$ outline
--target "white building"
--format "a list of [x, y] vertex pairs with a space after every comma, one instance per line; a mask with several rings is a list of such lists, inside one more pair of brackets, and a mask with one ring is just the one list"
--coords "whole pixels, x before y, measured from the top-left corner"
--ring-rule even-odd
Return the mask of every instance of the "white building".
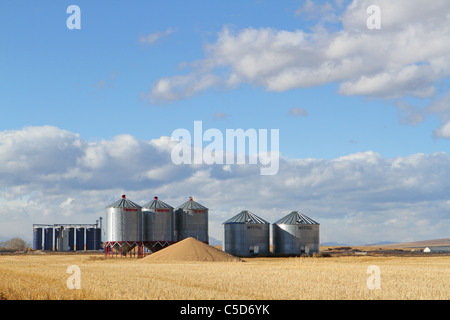
[[429, 246], [431, 247], [426, 247], [423, 251], [423, 252], [430, 253], [450, 253], [450, 247], [448, 246]]

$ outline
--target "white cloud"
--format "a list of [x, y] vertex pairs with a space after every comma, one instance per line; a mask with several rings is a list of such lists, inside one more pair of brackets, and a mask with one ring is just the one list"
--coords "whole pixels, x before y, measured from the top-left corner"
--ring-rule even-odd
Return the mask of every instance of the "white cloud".
[[419, 239], [446, 237], [450, 226], [448, 192], [450, 185], [450, 155], [442, 153], [413, 155], [388, 159], [374, 152], [362, 152], [341, 157], [333, 160], [319, 159], [281, 159], [278, 175], [261, 177], [259, 167], [254, 165], [188, 165], [176, 166], [171, 163], [170, 154], [173, 143], [166, 137], [145, 142], [128, 135], [118, 136], [112, 139], [86, 143], [79, 135], [53, 127], [29, 127], [21, 130], [0, 132], [0, 236], [11, 237], [18, 235], [31, 239], [32, 223], [94, 223], [99, 216], [104, 216], [104, 208], [123, 194], [142, 205], [156, 196], [175, 207], [192, 196], [210, 209], [211, 237], [222, 238], [221, 223], [241, 210], [248, 209], [272, 222], [294, 210], [299, 210], [321, 223], [321, 241], [352, 242], [372, 242], [384, 240], [399, 241], [410, 238]]
[[294, 107], [289, 110], [289, 114], [292, 116], [297, 117], [303, 117], [308, 115], [307, 111], [300, 107]]
[[164, 31], [159, 31], [146, 35], [140, 36], [138, 40], [141, 44], [153, 45], [154, 44], [160, 39], [174, 33], [175, 31], [175, 29], [171, 28], [169, 28]]
[[412, 124], [410, 125], [416, 126], [420, 123], [424, 121], [426, 115], [424, 111], [417, 107], [413, 105], [409, 104], [404, 101], [398, 101], [396, 104], [397, 109], [399, 113], [399, 116], [401, 123]]
[[434, 100], [429, 106], [424, 109], [424, 113], [425, 112], [429, 114], [434, 114], [438, 115], [441, 121], [441, 126], [435, 130], [434, 130], [433, 134], [435, 138], [450, 138], [450, 91], [447, 91], [444, 95]]
[[434, 132], [434, 136], [438, 138], [450, 138], [450, 121], [443, 124], [437, 129]]
[[[420, 99], [434, 99], [441, 81], [450, 77], [450, 43], [447, 39], [450, 32], [450, 3], [445, 0], [428, 1], [422, 0], [376, 1], [381, 10], [381, 30], [369, 30], [365, 24], [368, 17], [366, 10], [374, 2], [370, 0], [354, 0], [343, 9], [341, 4], [307, 2], [298, 10], [299, 15], [324, 13], [335, 15], [335, 19], [323, 18], [334, 24], [334, 28], [323, 27], [320, 17], [316, 26], [308, 30], [278, 30], [271, 28], [247, 28], [235, 31], [225, 26], [218, 34], [216, 41], [204, 46], [205, 57], [191, 64], [192, 73], [161, 78], [154, 83], [146, 97], [152, 103], [163, 103], [188, 98], [212, 88], [220, 87], [230, 89], [246, 83], [262, 87], [269, 91], [281, 92], [297, 88], [304, 88], [334, 83], [338, 84], [338, 93], [344, 95], [355, 95], [383, 99], [404, 99], [409, 97]], [[418, 119], [412, 119], [413, 123], [417, 124]], [[342, 28], [337, 28], [340, 21]], [[445, 135], [437, 133], [439, 137]]]
[[214, 120], [223, 119], [225, 119], [229, 117], [230, 115], [224, 112], [216, 112], [213, 117]]
[[[219, 33], [217, 41], [205, 46], [206, 57], [201, 63], [195, 62], [202, 67], [204, 72], [211, 73], [215, 68], [228, 67], [230, 72], [222, 76], [224, 85], [231, 79], [234, 84], [247, 82], [256, 84], [273, 91], [285, 91], [293, 88], [314, 86], [337, 81], [342, 83], [341, 90], [344, 94], [356, 94], [392, 97], [394, 91], [396, 95], [430, 96], [434, 92], [430, 89], [435, 81], [450, 74], [449, 66], [446, 57], [450, 56], [450, 44], [446, 40], [450, 30], [449, 17], [445, 14], [450, 8], [448, 2], [437, 1], [431, 5], [427, 2], [418, 0], [413, 5], [410, 1], [382, 2], [383, 29], [379, 32], [367, 29], [365, 22], [367, 15], [365, 10], [371, 1], [354, 1], [347, 9], [341, 17], [344, 28], [339, 31], [327, 31], [321, 28], [309, 33], [302, 30], [277, 30], [269, 28], [246, 28], [233, 34], [227, 26]], [[173, 81], [180, 86], [188, 85], [194, 78], [202, 78], [202, 73], [182, 77], [187, 81], [180, 81], [179, 76], [173, 77]], [[167, 83], [171, 78], [160, 79], [160, 85]], [[426, 9], [427, 15], [423, 15], [423, 5]], [[184, 95], [177, 95], [176, 99], [182, 99]], [[207, 83], [201, 89], [212, 86]]]
[[181, 99], [190, 97], [200, 92], [220, 84], [222, 80], [217, 76], [213, 74], [204, 74], [197, 76], [197, 74], [189, 74], [187, 75], [183, 75], [175, 76], [170, 78], [166, 77], [158, 80], [152, 87], [150, 94], [143, 93], [143, 96], [152, 103], [162, 103], [179, 100]]

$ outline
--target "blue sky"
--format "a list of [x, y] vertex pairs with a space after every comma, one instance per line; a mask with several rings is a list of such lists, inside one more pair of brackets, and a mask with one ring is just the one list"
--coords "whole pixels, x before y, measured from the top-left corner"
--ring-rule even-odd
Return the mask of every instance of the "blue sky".
[[[2, 63], [2, 104], [8, 111], [1, 121], [2, 129], [17, 129], [30, 125], [54, 125], [80, 134], [86, 139], [110, 138], [118, 134], [127, 133], [142, 139], [157, 138], [161, 135], [170, 135], [175, 128], [191, 128], [194, 120], [202, 120], [206, 126], [217, 128], [281, 128], [280, 142], [283, 147], [281, 152], [289, 157], [314, 157], [333, 158], [353, 152], [373, 150], [387, 157], [423, 152], [447, 151], [448, 141], [433, 139], [432, 131], [438, 124], [438, 119], [431, 118], [416, 127], [401, 124], [393, 102], [361, 96], [342, 96], [337, 93], [337, 85], [333, 83], [307, 88], [296, 88], [282, 92], [268, 92], [264, 89], [247, 83], [234, 90], [212, 88], [200, 95], [166, 104], [147, 104], [139, 94], [147, 91], [158, 78], [187, 73], [179, 68], [180, 63], [188, 63], [204, 58], [203, 47], [206, 42], [214, 42], [223, 27], [228, 26], [236, 30], [249, 27], [308, 31], [314, 20], [297, 17], [295, 13], [302, 1], [285, 1], [281, 3], [262, 1], [237, 2], [171, 1], [162, 3], [139, 1], [132, 5], [118, 2], [80, 2], [82, 30], [70, 30], [66, 29], [67, 7], [73, 2], [63, 1], [57, 4], [47, 1], [36, 3], [19, 1], [3, 3], [1, 25], [4, 48]], [[141, 36], [165, 31], [173, 28], [173, 33], [160, 39], [153, 45], [142, 44], [138, 41]], [[302, 107], [309, 116], [296, 118], [289, 115], [289, 109]], [[214, 113], [226, 113], [228, 118], [214, 121]], [[149, 125], [142, 124], [142, 119], [148, 119]]]
[[[75, 154], [60, 154], [71, 165], [55, 175], [85, 169], [77, 167], [89, 147], [118, 142], [117, 136], [128, 135], [135, 142], [158, 140], [179, 128], [193, 129], [194, 120], [202, 120], [204, 129], [216, 128], [224, 132], [228, 128], [280, 129], [280, 153], [285, 160], [300, 161], [311, 158], [319, 165], [321, 160], [331, 161], [342, 157], [351, 162], [356, 154], [364, 154], [391, 163], [421, 154], [425, 157], [448, 152], [450, 142], [449, 47], [445, 38], [450, 8], [445, 1], [436, 1], [432, 6], [423, 1], [377, 2], [381, 9], [381, 30], [369, 30], [366, 25], [368, 1], [160, 1], [8, 1], [0, 3], [0, 33], [1, 107], [0, 130], [5, 137], [30, 137], [15, 145], [3, 143], [4, 153], [10, 155], [37, 147], [37, 131], [48, 135], [48, 142], [56, 136], [77, 140], [83, 147]], [[127, 190], [121, 179], [106, 188], [82, 184], [82, 179], [66, 181], [66, 187], [44, 201], [46, 183], [37, 178], [18, 178], [23, 172], [4, 169], [2, 201], [16, 201], [25, 212], [32, 199], [39, 198], [43, 206], [58, 207], [77, 193], [94, 192], [102, 210], [107, 201]], [[363, 234], [354, 234], [358, 241], [407, 240], [448, 236], [443, 230], [448, 227], [447, 200], [443, 195], [439, 200], [439, 231], [413, 237], [413, 227], [395, 240], [395, 231], [365, 239]], [[284, 210], [310, 208], [311, 218], [329, 220], [331, 224], [349, 220], [350, 205], [334, 217], [330, 212], [318, 210], [313, 197], [327, 192], [325, 187], [300, 204], [292, 203]], [[144, 193], [165, 192], [168, 198], [181, 201], [182, 195], [168, 192], [163, 183], [150, 179], [145, 186], [130, 191], [145, 201]], [[74, 3], [81, 8], [81, 30], [68, 30], [66, 8]], [[277, 220], [272, 208], [258, 208], [255, 196], [240, 204]], [[44, 161], [46, 148], [38, 149], [33, 155], [22, 154], [29, 164]], [[178, 177], [173, 177], [170, 184], [195, 177], [196, 169], [188, 168]], [[400, 209], [414, 205], [402, 201], [411, 189], [398, 187]], [[220, 221], [238, 212], [223, 213], [215, 219], [214, 234], [219, 239]], [[197, 191], [203, 199], [220, 208], [224, 205], [211, 195]], [[324, 239], [331, 241], [351, 241], [342, 234], [330, 233]], [[430, 195], [416, 185], [424, 203], [430, 201]], [[16, 158], [5, 156], [4, 168], [10, 168]], [[150, 172], [144, 164], [133, 168], [136, 172]], [[29, 231], [14, 227], [15, 231], [28, 236]], [[303, 186], [302, 192], [313, 189], [317, 184]], [[366, 192], [375, 195], [379, 188], [374, 186]], [[434, 184], [434, 194], [446, 185]], [[390, 200], [385, 212], [396, 209]], [[10, 232], [0, 227], [0, 235], [8, 236]], [[423, 167], [419, 174], [426, 177], [428, 173]], [[95, 217], [99, 213], [92, 208], [89, 214]], [[248, 176], [241, 182], [255, 183]], [[337, 174], [329, 183], [340, 181]], [[290, 193], [279, 189], [267, 192]], [[64, 219], [74, 219], [75, 211]], [[39, 176], [39, 165], [32, 171]], [[63, 181], [65, 176], [57, 176], [56, 181]], [[103, 185], [97, 176], [97, 186]], [[329, 207], [339, 204], [330, 201]], [[359, 173], [370, 170], [364, 167]]]

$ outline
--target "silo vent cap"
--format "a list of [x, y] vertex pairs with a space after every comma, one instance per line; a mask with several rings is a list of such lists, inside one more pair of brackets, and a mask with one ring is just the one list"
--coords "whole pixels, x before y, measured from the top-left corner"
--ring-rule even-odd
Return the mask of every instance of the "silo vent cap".
[[158, 197], [156, 196], [155, 195], [154, 200], [158, 200]]
[[189, 197], [189, 201], [193, 201], [193, 197]]
[[122, 199], [126, 199], [126, 195], [122, 195]]

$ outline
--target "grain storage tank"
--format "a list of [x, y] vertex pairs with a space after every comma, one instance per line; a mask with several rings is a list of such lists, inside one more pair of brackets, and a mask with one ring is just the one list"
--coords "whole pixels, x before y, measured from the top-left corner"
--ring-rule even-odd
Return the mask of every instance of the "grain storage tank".
[[34, 227], [33, 230], [33, 250], [42, 250], [42, 241], [43, 231], [42, 227]]
[[176, 208], [175, 213], [175, 228], [174, 233], [175, 241], [180, 241], [189, 237], [192, 237], [202, 242], [209, 243], [208, 224], [208, 213], [209, 209], [200, 204], [195, 201], [190, 196], [190, 199], [181, 205]]
[[102, 238], [101, 240], [102, 233], [102, 229], [99, 227], [95, 227], [94, 230], [94, 237], [93, 241], [94, 245], [94, 250], [100, 250], [102, 247]]
[[47, 227], [45, 228], [44, 229], [44, 250], [52, 251], [53, 249], [53, 228], [51, 227]]
[[106, 240], [105, 238], [106, 245], [114, 249], [122, 254], [125, 254], [137, 245], [142, 245], [142, 208], [137, 204], [127, 199], [124, 194], [121, 199], [106, 207]]
[[59, 251], [64, 252], [69, 251], [69, 230], [67, 230], [62, 227], [60, 228], [59, 228], [57, 237], [55, 238], [56, 242], [56, 248], [55, 246], [56, 251]]
[[270, 253], [270, 223], [264, 220], [247, 210], [245, 210], [223, 223], [224, 227], [223, 250], [228, 253], [237, 256], [246, 257], [244, 256], [267, 255]]
[[60, 237], [61, 230], [64, 228], [61, 226], [59, 226], [54, 228], [54, 249], [57, 250], [58, 246], [57, 242], [59, 237]]
[[97, 227], [91, 227], [86, 229], [86, 250], [97, 250], [101, 249], [101, 229]]
[[159, 197], [154, 197], [154, 199], [146, 204], [142, 207], [143, 225], [143, 242], [153, 242], [157, 241], [164, 242], [173, 242], [174, 228], [174, 218], [173, 207], [162, 201], [157, 198]]
[[320, 224], [303, 214], [297, 211], [294, 211], [280, 219], [273, 224], [273, 253], [281, 255], [292, 255], [311, 254], [315, 252], [319, 252], [319, 238]]
[[73, 227], [67, 227], [66, 230], [67, 230], [69, 235], [68, 236], [68, 244], [69, 248], [68, 249], [69, 251], [73, 251], [74, 249], [75, 232]]
[[76, 251], [83, 251], [85, 248], [85, 228], [81, 227], [77, 227], [76, 230]]

